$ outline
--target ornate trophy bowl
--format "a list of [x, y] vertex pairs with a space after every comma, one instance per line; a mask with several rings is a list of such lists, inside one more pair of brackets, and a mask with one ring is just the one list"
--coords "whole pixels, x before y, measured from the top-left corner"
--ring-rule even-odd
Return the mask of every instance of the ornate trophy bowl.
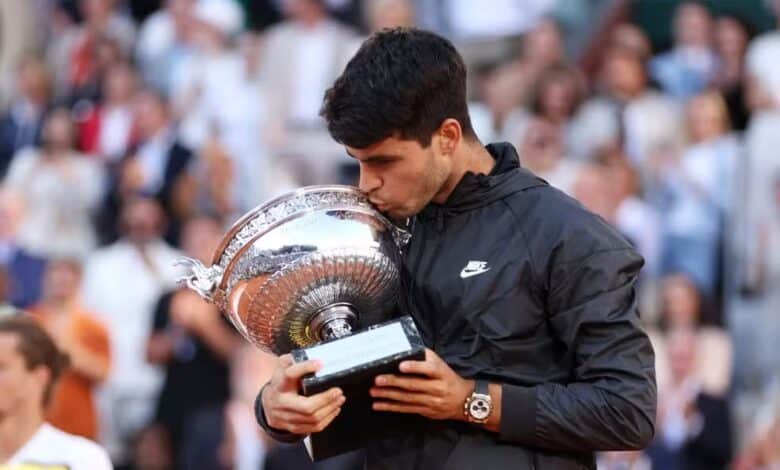
[[315, 357], [323, 362], [323, 369], [302, 381], [302, 394], [310, 395], [334, 386], [342, 386], [348, 399], [338, 418], [324, 431], [312, 436], [308, 443], [310, 454], [317, 460], [360, 446], [363, 441], [355, 438], [356, 425], [375, 426], [369, 422], [376, 413], [371, 411], [368, 389], [375, 374], [396, 371], [399, 360], [424, 357], [423, 344], [410, 317], [391, 321], [400, 291], [400, 269], [401, 249], [409, 241], [409, 234], [396, 226], [372, 206], [365, 196], [354, 187], [335, 185], [305, 187], [279, 197], [252, 210], [235, 223], [223, 239], [208, 267], [196, 260], [183, 260], [191, 272], [181, 280], [205, 299], [218, 305], [239, 332], [256, 347], [275, 354], [291, 353], [297, 362]]

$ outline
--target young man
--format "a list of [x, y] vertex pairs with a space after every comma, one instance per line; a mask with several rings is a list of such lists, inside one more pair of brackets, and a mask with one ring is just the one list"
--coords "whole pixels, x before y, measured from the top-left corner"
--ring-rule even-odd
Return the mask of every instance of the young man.
[[67, 357], [60, 353], [53, 341], [35, 321], [22, 315], [0, 317], [0, 409], [0, 468], [12, 470], [19, 469], [34, 469], [109, 470], [113, 468], [106, 452], [95, 443], [84, 438], [68, 434], [53, 427], [44, 421], [44, 410], [51, 397], [54, 386], [68, 363]]
[[[404, 282], [406, 292], [399, 311], [413, 315], [429, 349], [424, 360], [401, 363], [399, 374], [378, 376], [372, 391], [375, 410], [421, 415], [427, 419], [411, 431], [367, 446], [368, 469], [595, 468], [594, 450], [643, 448], [654, 435], [656, 396], [653, 349], [638, 320], [634, 283], [643, 261], [626, 240], [601, 219], [520, 166], [514, 148], [507, 143], [483, 146], [471, 128], [465, 97], [466, 72], [462, 60], [449, 41], [430, 33], [409, 28], [380, 31], [367, 40], [325, 97], [323, 112], [331, 133], [360, 164], [360, 188], [378, 208], [400, 223], [408, 219], [413, 240], [405, 251]], [[298, 393], [299, 378], [320, 366], [312, 362], [294, 364], [288, 356], [281, 357], [275, 375], [259, 395], [257, 415], [263, 427], [279, 440], [290, 440], [323, 429], [337, 416], [345, 398], [338, 388], [305, 398]]]

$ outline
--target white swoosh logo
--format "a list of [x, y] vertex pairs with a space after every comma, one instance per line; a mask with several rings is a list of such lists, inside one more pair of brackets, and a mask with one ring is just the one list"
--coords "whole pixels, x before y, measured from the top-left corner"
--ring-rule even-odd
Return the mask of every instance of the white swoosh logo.
[[489, 266], [488, 268], [473, 269], [469, 269], [465, 268], [461, 271], [460, 276], [460, 277], [464, 279], [466, 278], [475, 276], [486, 272], [490, 270]]

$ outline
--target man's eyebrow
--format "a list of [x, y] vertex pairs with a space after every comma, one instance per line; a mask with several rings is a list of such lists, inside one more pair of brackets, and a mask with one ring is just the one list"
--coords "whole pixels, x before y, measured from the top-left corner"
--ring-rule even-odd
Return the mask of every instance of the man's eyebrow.
[[355, 156], [347, 150], [346, 153], [352, 158], [364, 162], [376, 160], [391, 160], [400, 158], [400, 155], [386, 154], [378, 154], [370, 155], [362, 159]]

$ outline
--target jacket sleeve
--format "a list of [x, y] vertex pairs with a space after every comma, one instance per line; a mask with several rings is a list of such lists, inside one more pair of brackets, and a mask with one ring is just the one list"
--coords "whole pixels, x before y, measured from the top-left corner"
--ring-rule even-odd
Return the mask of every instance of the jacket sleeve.
[[564, 355], [569, 355], [574, 365], [570, 379], [565, 383], [548, 383], [527, 387], [504, 384], [502, 390], [500, 438], [504, 440], [530, 446], [565, 451], [623, 450], [644, 448], [654, 436], [656, 401], [656, 391], [653, 349], [647, 336], [640, 327], [634, 284], [644, 260], [630, 247], [623, 246], [615, 249], [597, 250], [569, 261], [560, 261], [561, 256], [552, 256], [548, 271], [547, 309], [549, 326], [556, 339], [560, 341]]
[[263, 386], [257, 396], [255, 403], [255, 416], [258, 423], [268, 435], [276, 441], [290, 443], [296, 442], [304, 438], [305, 436], [277, 429], [271, 427], [266, 420], [262, 404], [262, 394], [266, 386]]

